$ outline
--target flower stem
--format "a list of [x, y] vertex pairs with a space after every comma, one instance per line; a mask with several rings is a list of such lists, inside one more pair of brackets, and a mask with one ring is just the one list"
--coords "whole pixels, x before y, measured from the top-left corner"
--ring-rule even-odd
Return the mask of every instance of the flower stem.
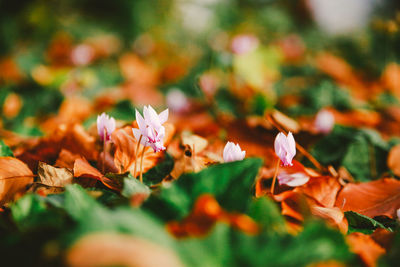
[[142, 139], [142, 135], [141, 134], [137, 144], [135, 154], [135, 160], [134, 171], [134, 175], [136, 179], [137, 162], [137, 158], [139, 153], [138, 154], [140, 144]]
[[146, 147], [145, 145], [143, 148], [143, 149], [141, 157], [140, 170], [140, 182], [143, 183], [143, 169], [142, 167], [143, 163], [144, 155]]
[[103, 139], [103, 152], [102, 173], [105, 174], [105, 166], [106, 152], [106, 148], [107, 136], [107, 132], [106, 128], [104, 128]]
[[[322, 171], [326, 170], [325, 169], [311, 154], [307, 152], [305, 148], [300, 145], [300, 144], [296, 142], [296, 147], [299, 151], [301, 153], [318, 169]], [[282, 132], [286, 135], [287, 135], [287, 131], [286, 131], [281, 127], [280, 126], [270, 114], [267, 115], [267, 120], [276, 128], [281, 132]]]
[[272, 183], [271, 190], [271, 194], [274, 195], [274, 192], [275, 184], [278, 173], [281, 160], [279, 158], [278, 160], [275, 171]]

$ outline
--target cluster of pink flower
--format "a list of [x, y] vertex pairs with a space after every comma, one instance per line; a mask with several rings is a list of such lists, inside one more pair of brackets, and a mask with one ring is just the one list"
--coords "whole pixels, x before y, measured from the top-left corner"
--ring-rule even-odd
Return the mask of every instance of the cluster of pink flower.
[[[146, 147], [151, 147], [156, 152], [162, 151], [166, 149], [164, 146], [165, 129], [163, 125], [167, 120], [169, 113], [168, 108], [159, 114], [149, 105], [144, 107], [143, 112], [143, 117], [136, 109], [136, 120], [139, 128], [132, 128], [133, 134], [139, 143]], [[281, 162], [285, 166], [293, 166], [292, 161], [296, 153], [296, 144], [293, 136], [291, 132], [286, 135], [280, 132], [275, 139], [274, 146], [275, 152], [279, 159], [273, 181], [272, 192], [275, 183], [275, 179], [278, 178], [280, 184], [286, 184], [290, 186], [296, 186], [301, 185], [308, 180], [303, 177], [296, 176], [296, 172], [292, 177], [288, 177], [288, 175], [278, 175], [279, 166]], [[98, 133], [101, 139], [105, 142], [111, 140], [111, 135], [115, 128], [115, 119], [103, 113], [97, 118], [97, 123]], [[239, 145], [228, 141], [223, 151], [223, 158], [224, 162], [240, 161], [244, 159], [247, 151], [242, 151]], [[303, 181], [296, 181], [300, 179]]]

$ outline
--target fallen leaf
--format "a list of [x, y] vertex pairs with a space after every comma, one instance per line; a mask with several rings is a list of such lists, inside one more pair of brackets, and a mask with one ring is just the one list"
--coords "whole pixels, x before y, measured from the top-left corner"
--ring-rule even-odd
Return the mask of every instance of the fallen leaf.
[[89, 164], [89, 163], [86, 159], [82, 158], [80, 158], [76, 160], [75, 161], [73, 169], [74, 175], [76, 177], [83, 177], [96, 179], [100, 181], [102, 180], [103, 174], [95, 168]]
[[327, 176], [322, 176], [316, 177], [311, 178], [309, 182], [301, 187], [301, 191], [306, 195], [312, 198], [325, 207], [334, 207], [336, 199], [338, 193], [341, 188], [341, 186], [336, 178]]
[[48, 186], [62, 187], [66, 185], [71, 183], [73, 178], [73, 172], [65, 168], [57, 168], [42, 162], [39, 163], [38, 171], [38, 175], [41, 183]]
[[162, 247], [160, 245], [142, 239], [127, 235], [115, 233], [93, 233], [85, 236], [77, 242], [68, 250], [66, 258], [68, 266], [75, 267], [119, 266], [136, 267], [157, 267], [161, 266], [170, 267], [178, 267], [183, 266], [179, 259], [170, 249]]
[[61, 167], [66, 168], [73, 169], [75, 160], [80, 158], [82, 157], [78, 154], [73, 153], [68, 150], [64, 149], [62, 149], [59, 154], [55, 164], [53, 164], [57, 167]]
[[298, 133], [300, 129], [300, 125], [293, 119], [282, 113], [277, 110], [274, 110], [271, 115], [274, 120], [285, 129], [294, 133]]
[[204, 138], [200, 136], [193, 134], [188, 133], [190, 132], [183, 132], [182, 134], [181, 141], [183, 146], [184, 146], [188, 145], [194, 152], [195, 153], [199, 153], [201, 152], [207, 147], [208, 143], [207, 139]]
[[387, 160], [387, 164], [389, 168], [390, 169], [391, 169], [396, 176], [400, 176], [400, 144], [395, 146], [390, 150]]
[[350, 248], [354, 253], [358, 254], [363, 261], [367, 266], [372, 267], [376, 266], [377, 259], [385, 253], [385, 249], [380, 246], [369, 236], [361, 233], [356, 232], [347, 236], [347, 241], [350, 246]]
[[[128, 126], [121, 129], [116, 130], [112, 135], [112, 139], [114, 142], [116, 149], [114, 156], [114, 161], [115, 165], [119, 171], [119, 173], [123, 173], [129, 171], [135, 178], [140, 172], [140, 168], [141, 154], [143, 150], [143, 146], [140, 144], [139, 149], [136, 172], [135, 174], [135, 164], [137, 141], [133, 135], [132, 131], [132, 127]], [[147, 171], [156, 165], [164, 156], [164, 152], [155, 153], [151, 147], [145, 147], [143, 159], [143, 172]], [[164, 124], [166, 134], [164, 140], [164, 146], [167, 146], [171, 140], [175, 131], [175, 127], [169, 123]]]
[[394, 219], [396, 211], [400, 206], [400, 181], [390, 178], [385, 178], [379, 180], [363, 183], [357, 183], [359, 184], [351, 183], [346, 185], [339, 194], [335, 205], [345, 211], [354, 211], [372, 218], [376, 216], [384, 215]]
[[25, 190], [28, 184], [32, 183], [34, 175], [27, 165], [21, 161], [15, 158], [11, 157], [0, 157], [0, 206], [10, 200], [12, 200], [15, 194]]

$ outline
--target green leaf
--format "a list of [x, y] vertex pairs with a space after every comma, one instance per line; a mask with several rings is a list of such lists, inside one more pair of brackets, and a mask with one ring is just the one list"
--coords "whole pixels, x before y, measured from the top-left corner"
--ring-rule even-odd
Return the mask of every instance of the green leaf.
[[48, 210], [44, 201], [42, 197], [34, 194], [27, 194], [21, 198], [15, 203], [11, 207], [12, 217], [20, 231], [24, 232], [38, 228], [54, 227], [57, 228], [61, 227], [65, 221], [65, 217], [60, 214], [57, 210]]
[[327, 165], [331, 164], [335, 167], [344, 166], [358, 181], [368, 181], [379, 178], [384, 172], [388, 171], [386, 160], [390, 147], [390, 145], [382, 139], [380, 135], [376, 131], [365, 129], [356, 129], [340, 126], [335, 126], [334, 130], [327, 136], [326, 136], [316, 143], [311, 152], [323, 165]]
[[251, 217], [258, 223], [263, 227], [263, 231], [282, 233], [287, 233], [285, 220], [281, 214], [280, 210], [276, 204], [271, 199], [267, 198], [259, 198], [252, 201], [249, 207], [248, 213], [250, 217]]
[[14, 157], [14, 155], [12, 151], [3, 141], [4, 140], [0, 140], [0, 156], [3, 157]]
[[86, 192], [83, 188], [76, 184], [66, 186], [65, 199], [65, 209], [78, 224], [78, 228], [72, 234], [69, 238], [70, 243], [81, 236], [93, 231], [113, 231], [130, 234], [150, 240], [169, 247], [175, 246], [175, 242], [172, 238], [166, 231], [164, 225], [154, 217], [141, 210], [135, 209], [128, 207], [121, 207], [114, 210], [111, 210], [103, 206], [90, 196]]
[[150, 188], [136, 179], [132, 177], [130, 178], [124, 178], [124, 185], [121, 194], [126, 197], [129, 198], [134, 195], [139, 194], [144, 194], [149, 195], [151, 191]]
[[348, 233], [357, 232], [361, 232], [365, 234], [370, 234], [377, 228], [382, 228], [392, 232], [393, 230], [391, 226], [386, 226], [378, 221], [366, 216], [353, 211], [346, 211], [345, 215], [348, 221], [349, 227]]
[[197, 173], [192, 173], [184, 174], [169, 187], [163, 187], [161, 191], [160, 198], [175, 211], [175, 216], [182, 218], [188, 214], [197, 198], [201, 195], [207, 193], [214, 195], [222, 207], [229, 211], [234, 211], [245, 212], [250, 202], [252, 195], [252, 186], [262, 164], [262, 160], [258, 158], [249, 158], [241, 161], [227, 163], [215, 165], [205, 169]]
[[254, 237], [246, 235], [242, 233], [238, 233], [234, 240], [230, 242], [236, 246], [235, 251], [236, 262], [244, 266], [283, 266], [287, 267], [296, 266], [307, 266], [312, 263], [333, 260], [346, 263], [353, 259], [353, 255], [349, 251], [348, 247], [342, 234], [338, 231], [327, 227], [323, 222], [313, 222], [305, 225], [304, 229], [298, 236], [284, 235], [268, 235], [262, 234]]
[[174, 160], [172, 156], [170, 154], [166, 153], [163, 161], [159, 163], [155, 166], [145, 173], [143, 175], [143, 180], [144, 184], [150, 186], [158, 184], [173, 170], [174, 164]]

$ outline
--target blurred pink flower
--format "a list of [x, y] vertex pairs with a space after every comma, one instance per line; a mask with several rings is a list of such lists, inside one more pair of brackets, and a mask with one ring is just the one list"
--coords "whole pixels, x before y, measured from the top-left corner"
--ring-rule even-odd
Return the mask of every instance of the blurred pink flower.
[[236, 145], [232, 142], [227, 142], [223, 152], [223, 156], [224, 162], [226, 162], [239, 161], [244, 159], [246, 152], [247, 151], [242, 151], [238, 143]]
[[168, 108], [172, 110], [174, 112], [179, 113], [187, 111], [190, 107], [190, 103], [188, 99], [184, 93], [178, 89], [174, 89], [170, 91], [169, 91], [166, 96], [166, 101]]
[[158, 152], [166, 149], [163, 145], [163, 139], [165, 135], [165, 129], [163, 125], [168, 119], [168, 108], [159, 114], [149, 105], [144, 107], [143, 114], [144, 118], [136, 109], [136, 120], [140, 129], [134, 128], [132, 130], [134, 135], [137, 140], [141, 140], [140, 143], [145, 146], [149, 146], [153, 148], [154, 152]]
[[207, 97], [212, 98], [215, 94], [219, 86], [219, 84], [218, 77], [217, 77], [213, 74], [209, 73], [205, 73], [201, 75], [199, 79], [199, 86], [200, 88], [204, 93]]
[[90, 46], [86, 44], [80, 44], [73, 48], [72, 52], [71, 53], [71, 60], [74, 65], [81, 66], [88, 65], [94, 58], [94, 53], [95, 55], [94, 49]]
[[335, 123], [335, 119], [333, 114], [330, 111], [326, 110], [320, 110], [317, 114], [314, 123], [314, 125], [319, 132], [326, 134], [330, 132], [333, 128]]
[[281, 131], [276, 137], [274, 144], [275, 154], [279, 157], [282, 162], [284, 166], [292, 166], [292, 160], [293, 158], [296, 154], [296, 144], [293, 136], [291, 132], [290, 131], [286, 137]]
[[281, 171], [280, 171], [277, 177], [280, 185], [284, 185], [284, 184], [289, 186], [294, 187], [303, 185], [309, 181], [310, 177], [306, 174], [302, 172], [289, 173], [283, 170]]
[[249, 34], [239, 34], [241, 35], [236, 35], [233, 39], [231, 43], [231, 49], [233, 53], [238, 54], [245, 54], [252, 51], [257, 48], [259, 44], [259, 40], [256, 36]]
[[399, 222], [400, 220], [400, 208], [398, 209], [397, 210], [397, 215]]
[[97, 129], [101, 140], [104, 140], [104, 133], [106, 133], [106, 137], [105, 140], [108, 141], [111, 139], [111, 135], [115, 129], [116, 127], [116, 123], [114, 118], [104, 113], [103, 113], [97, 117]]

